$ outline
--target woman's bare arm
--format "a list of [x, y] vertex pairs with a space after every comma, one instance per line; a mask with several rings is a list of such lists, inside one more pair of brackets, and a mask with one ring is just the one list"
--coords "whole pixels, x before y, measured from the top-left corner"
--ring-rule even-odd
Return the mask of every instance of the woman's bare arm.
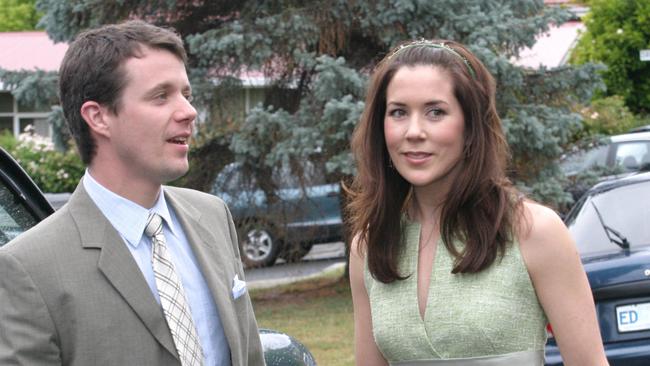
[[521, 230], [519, 237], [521, 252], [526, 264], [539, 300], [550, 322], [565, 365], [569, 366], [580, 365], [591, 366], [608, 365], [604, 352], [591, 290], [574, 242], [567, 228], [558, 216], [550, 209], [534, 203], [525, 202], [524, 209], [528, 225], [527, 229]]
[[364, 259], [358, 254], [358, 235], [352, 242], [350, 253], [350, 260], [349, 267], [354, 316], [355, 336], [355, 357], [357, 366], [368, 365], [375, 365], [379, 366], [388, 364], [377, 347], [373, 337], [370, 305], [368, 296], [364, 282]]

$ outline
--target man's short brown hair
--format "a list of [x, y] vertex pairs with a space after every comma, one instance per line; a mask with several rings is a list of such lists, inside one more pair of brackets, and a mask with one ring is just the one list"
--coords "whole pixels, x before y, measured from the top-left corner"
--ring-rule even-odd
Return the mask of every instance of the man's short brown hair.
[[64, 114], [71, 133], [74, 138], [83, 162], [88, 165], [94, 156], [96, 147], [88, 126], [81, 115], [81, 106], [87, 101], [94, 101], [109, 108], [115, 114], [119, 113], [121, 93], [126, 83], [126, 75], [122, 66], [127, 59], [140, 56], [142, 46], [169, 51], [185, 63], [187, 58], [181, 38], [172, 30], [155, 26], [139, 20], [134, 20], [115, 25], [106, 25], [99, 28], [86, 31], [78, 35], [67, 51], [59, 71], [59, 95]]

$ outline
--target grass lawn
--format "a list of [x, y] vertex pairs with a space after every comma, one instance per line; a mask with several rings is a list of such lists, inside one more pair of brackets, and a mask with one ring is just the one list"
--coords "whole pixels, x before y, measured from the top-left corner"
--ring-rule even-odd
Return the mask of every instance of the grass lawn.
[[340, 271], [326, 276], [293, 284], [265, 290], [252, 290], [251, 294], [257, 321], [260, 328], [270, 328], [287, 334], [303, 343], [311, 352], [319, 365], [332, 366], [354, 365], [353, 348], [353, 319], [351, 295], [348, 282]]

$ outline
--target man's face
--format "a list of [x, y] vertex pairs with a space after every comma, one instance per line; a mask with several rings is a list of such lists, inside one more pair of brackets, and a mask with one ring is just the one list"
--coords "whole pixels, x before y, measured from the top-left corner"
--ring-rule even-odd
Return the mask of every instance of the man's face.
[[169, 51], [142, 47], [141, 57], [132, 57], [123, 63], [126, 84], [121, 95], [117, 114], [108, 113], [110, 134], [109, 145], [110, 155], [114, 161], [109, 165], [116, 179], [158, 185], [177, 179], [186, 173], [189, 167], [188, 161], [189, 139], [191, 135], [196, 111], [190, 103], [191, 97], [191, 89], [183, 62]]

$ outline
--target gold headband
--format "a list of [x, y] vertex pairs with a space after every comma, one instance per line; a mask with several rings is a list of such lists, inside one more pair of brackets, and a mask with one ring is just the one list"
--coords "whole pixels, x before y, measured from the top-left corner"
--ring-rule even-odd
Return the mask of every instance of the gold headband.
[[476, 79], [476, 75], [474, 70], [467, 58], [462, 55], [457, 51], [443, 43], [435, 43], [429, 40], [421, 39], [404, 44], [400, 45], [387, 59], [390, 59], [405, 49], [416, 47], [427, 47], [446, 50], [462, 60], [466, 66], [472, 78]]

